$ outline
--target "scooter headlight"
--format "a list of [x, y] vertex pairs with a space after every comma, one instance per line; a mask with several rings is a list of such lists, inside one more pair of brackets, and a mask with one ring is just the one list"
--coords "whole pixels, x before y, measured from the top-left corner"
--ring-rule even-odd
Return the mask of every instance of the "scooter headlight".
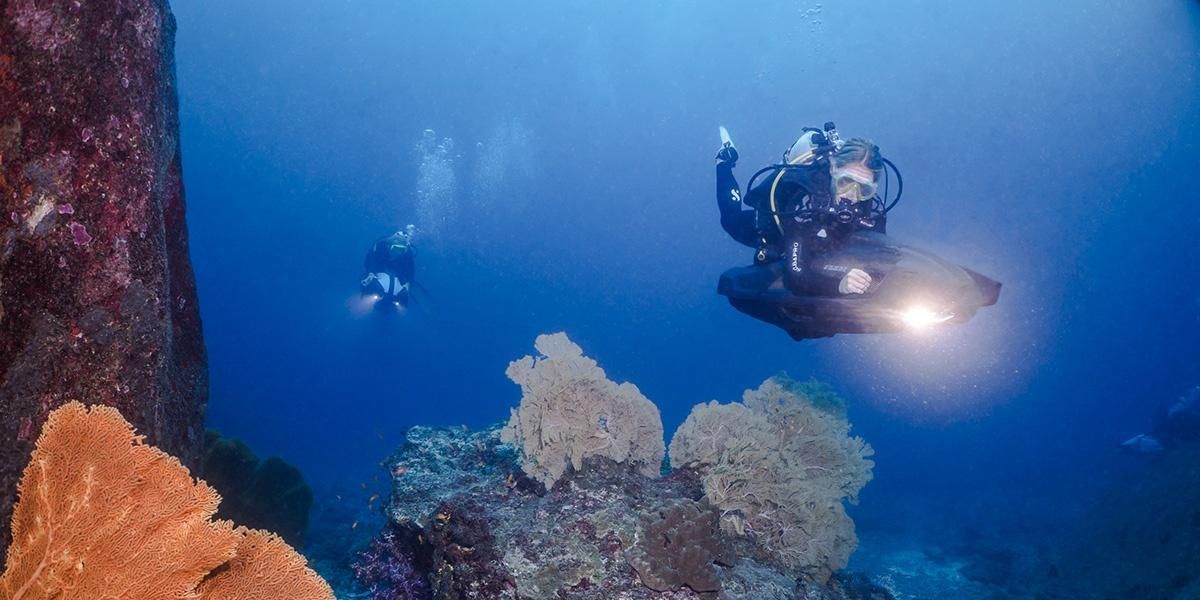
[[901, 313], [900, 318], [910, 329], [917, 330], [922, 330], [937, 324], [943, 323], [953, 318], [953, 313], [935, 311], [927, 306], [921, 305], [912, 305]]

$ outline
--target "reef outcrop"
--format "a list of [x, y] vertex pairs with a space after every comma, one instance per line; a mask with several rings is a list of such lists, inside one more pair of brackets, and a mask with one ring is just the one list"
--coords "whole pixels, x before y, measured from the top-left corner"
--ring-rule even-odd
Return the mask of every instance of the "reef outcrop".
[[[512, 457], [512, 449], [500, 443], [493, 428], [484, 435], [459, 428], [424, 429], [390, 460], [397, 494], [388, 508], [393, 520], [367, 556], [360, 557], [361, 582], [372, 598], [411, 600], [437, 599], [592, 600], [623, 598], [632, 600], [725, 598], [730, 600], [851, 599], [887, 600], [891, 595], [861, 578], [838, 572], [823, 583], [757, 559], [755, 545], [720, 529], [718, 514], [703, 502], [703, 485], [698, 472], [684, 467], [658, 479], [645, 476], [632, 466], [603, 457], [586, 458], [583, 467], [545, 490], [510, 462], [511, 470], [498, 469], [489, 478], [465, 477], [458, 468], [439, 469], [439, 464], [466, 464], [480, 456]], [[427, 515], [413, 519], [395, 517], [416, 513], [397, 506], [432, 507]], [[410, 491], [415, 489], [437, 489], [440, 501]], [[473, 459], [463, 461], [456, 453], [465, 451]], [[379, 573], [391, 573], [394, 588]], [[412, 473], [417, 477], [412, 484], [402, 481]]]
[[[387, 513], [392, 521], [360, 561], [360, 581], [374, 598], [472, 600], [629, 599], [827, 600], [891, 598], [885, 590], [840, 571], [853, 546], [853, 528], [841, 507], [870, 477], [869, 446], [849, 435], [845, 417], [807, 402], [799, 389], [773, 379], [746, 394], [744, 408], [747, 446], [759, 444], [753, 460], [724, 439], [704, 440], [706, 428], [693, 426], [677, 446], [690, 449], [679, 467], [664, 476], [647, 468], [649, 460], [663, 455], [641, 424], [657, 421], [657, 408], [614, 401], [614, 383], [564, 335], [539, 337], [541, 357], [512, 363], [527, 377], [512, 377], [523, 389], [522, 409], [535, 407], [536, 420], [515, 412], [503, 436], [498, 426], [476, 433], [463, 428], [411, 428], [402, 449], [386, 461], [394, 482]], [[763, 505], [722, 506], [708, 488], [716, 466], [745, 465], [744, 477], [775, 477], [779, 480], [736, 484], [755, 493], [780, 492], [768, 498], [787, 519], [771, 522]], [[806, 560], [772, 560], [779, 538], [793, 545], [781, 548]], [[833, 515], [826, 521], [809, 517], [810, 511]], [[538, 363], [549, 361], [552, 368], [538, 374]], [[704, 454], [717, 447], [721, 456]]]
[[[48, 412], [74, 398], [117, 407], [151, 442], [192, 465], [204, 440], [202, 422], [207, 395], [207, 372], [193, 274], [188, 255], [181, 173], [173, 50], [175, 23], [165, 0], [10, 0], [0, 6], [0, 440], [0, 523], [8, 524], [18, 480]], [[8, 542], [0, 538], [0, 554]]]

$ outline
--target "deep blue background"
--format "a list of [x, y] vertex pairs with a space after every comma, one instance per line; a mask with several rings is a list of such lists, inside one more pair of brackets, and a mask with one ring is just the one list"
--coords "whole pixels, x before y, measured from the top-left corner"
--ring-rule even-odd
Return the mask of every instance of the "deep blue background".
[[[1146, 427], [1153, 409], [1200, 379], [1196, 169], [1200, 164], [1200, 10], [1195, 2], [986, 1], [706, 2], [622, 0], [610, 2], [424, 3], [378, 0], [327, 2], [209, 0], [174, 3], [189, 224], [212, 376], [211, 426], [300, 465], [322, 489], [360, 489], [411, 423], [486, 425], [506, 418], [520, 391], [503, 374], [507, 362], [530, 352], [537, 333], [564, 330], [618, 380], [634, 381], [660, 408], [669, 434], [699, 401], [730, 401], [778, 370], [828, 380], [848, 399], [854, 428], [877, 448], [876, 480], [864, 491], [859, 523], [893, 527], [947, 514], [995, 523], [1070, 507], [1119, 464], [1115, 442]], [[735, 312], [713, 290], [720, 271], [751, 258], [718, 227], [711, 171], [718, 123], [730, 127], [741, 151], [740, 178], [778, 157], [803, 127], [833, 119], [846, 135], [871, 137], [904, 172], [907, 194], [889, 223], [891, 233], [1004, 281], [1002, 301], [967, 324], [931, 334], [792, 342], [784, 334]], [[356, 319], [349, 310], [364, 252], [374, 239], [420, 217], [421, 136], [427, 127], [453, 140], [454, 192], [445, 196], [446, 226], [420, 241], [419, 277], [431, 292], [403, 320]]]

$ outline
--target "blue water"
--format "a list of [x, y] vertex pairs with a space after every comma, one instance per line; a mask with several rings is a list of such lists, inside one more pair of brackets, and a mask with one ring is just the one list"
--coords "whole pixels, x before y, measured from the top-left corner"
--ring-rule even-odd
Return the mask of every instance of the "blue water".
[[[531, 352], [536, 334], [564, 330], [616, 380], [635, 382], [659, 407], [669, 436], [696, 402], [730, 401], [777, 371], [829, 381], [848, 399], [854, 429], [875, 447], [877, 467], [854, 513], [862, 533], [1058, 518], [1125, 467], [1115, 443], [1146, 428], [1154, 409], [1200, 379], [1200, 247], [1196, 168], [1200, 161], [1200, 7], [1194, 2], [981, 1], [839, 2], [536, 1], [516, 3], [206, 1], [175, 3], [183, 152], [190, 233], [211, 372], [210, 426], [299, 465], [317, 489], [386, 490], [378, 466], [411, 424], [482, 426], [506, 419], [520, 392], [503, 374], [508, 362]], [[777, 158], [805, 126], [835, 119], [845, 135], [871, 137], [905, 174], [906, 196], [889, 221], [889, 233], [1003, 281], [1002, 301], [966, 324], [931, 333], [792, 342], [785, 334], [736, 312], [714, 290], [720, 271], [752, 259], [718, 225], [712, 174], [718, 124], [730, 127], [741, 151], [740, 180]], [[365, 252], [374, 240], [411, 221], [420, 225], [418, 278], [428, 290], [402, 319], [357, 318], [349, 309]]]

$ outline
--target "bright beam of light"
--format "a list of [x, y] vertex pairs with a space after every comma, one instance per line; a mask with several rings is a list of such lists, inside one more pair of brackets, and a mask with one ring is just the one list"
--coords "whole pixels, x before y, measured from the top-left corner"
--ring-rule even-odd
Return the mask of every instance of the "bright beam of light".
[[362, 317], [370, 314], [376, 302], [380, 300], [381, 296], [374, 294], [363, 296], [356, 294], [347, 300], [347, 305], [352, 315], [356, 317]]
[[939, 314], [923, 306], [912, 306], [901, 314], [901, 319], [910, 329], [917, 330], [924, 330], [933, 325], [944, 322], [950, 319], [952, 315]]

